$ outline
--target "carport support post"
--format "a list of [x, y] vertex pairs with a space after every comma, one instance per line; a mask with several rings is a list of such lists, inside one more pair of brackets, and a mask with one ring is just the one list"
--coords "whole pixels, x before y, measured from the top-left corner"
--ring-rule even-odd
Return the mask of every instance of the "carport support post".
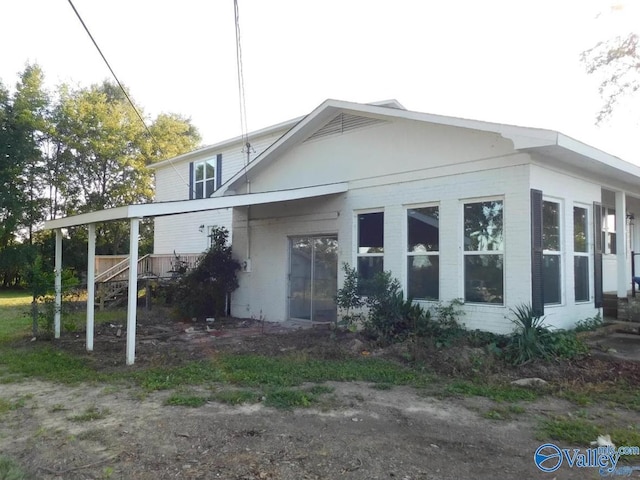
[[54, 272], [55, 276], [54, 287], [55, 294], [54, 315], [54, 336], [56, 339], [60, 338], [61, 311], [62, 287], [62, 233], [61, 229], [55, 229], [55, 255]]
[[131, 218], [130, 223], [130, 242], [129, 265], [128, 290], [127, 330], [126, 353], [126, 361], [127, 365], [133, 365], [135, 358], [136, 315], [137, 303], [137, 296], [138, 290], [137, 283], [138, 277], [137, 272], [138, 254], [139, 218]]
[[95, 242], [96, 244], [95, 224], [88, 224], [88, 246], [87, 269], [87, 312], [86, 316], [87, 320], [86, 331], [86, 348], [89, 352], [93, 351], [94, 335], [94, 323], [95, 301]]
[[630, 280], [627, 270], [627, 249], [626, 206], [626, 196], [624, 191], [615, 191], [615, 207], [616, 249], [617, 271], [617, 297], [626, 299]]

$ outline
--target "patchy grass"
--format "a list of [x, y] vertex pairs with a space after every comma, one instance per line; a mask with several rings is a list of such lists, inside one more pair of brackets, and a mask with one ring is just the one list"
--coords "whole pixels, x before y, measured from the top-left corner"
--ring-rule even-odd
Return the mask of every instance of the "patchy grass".
[[87, 408], [83, 413], [69, 417], [69, 421], [80, 422], [87, 422], [102, 419], [106, 417], [110, 412], [108, 409], [100, 409], [94, 405]]
[[216, 392], [212, 395], [211, 399], [224, 404], [237, 405], [248, 403], [257, 403], [262, 399], [260, 394], [250, 390], [224, 390], [222, 391]]
[[524, 407], [517, 405], [509, 405], [505, 407], [497, 407], [489, 410], [483, 413], [482, 416], [484, 418], [494, 420], [508, 420], [513, 419], [515, 415], [519, 415], [525, 413]]
[[267, 392], [265, 396], [265, 405], [268, 406], [281, 409], [289, 409], [299, 407], [310, 407], [312, 404], [317, 402], [317, 396], [310, 392], [305, 390], [285, 388], [276, 388]]
[[[27, 397], [23, 396], [17, 400], [8, 400], [4, 398], [0, 397], [0, 415], [9, 411], [16, 410], [25, 406], [26, 401]], [[2, 479], [1, 475], [0, 479]]]
[[594, 421], [586, 418], [578, 418], [563, 416], [558, 416], [542, 420], [538, 426], [536, 436], [537, 440], [553, 440], [565, 442], [572, 445], [578, 445], [589, 446], [591, 441], [594, 441], [599, 435], [608, 433], [600, 428]]
[[474, 383], [469, 381], [462, 380], [450, 383], [446, 388], [446, 392], [450, 394], [468, 396], [480, 396], [489, 398], [495, 401], [502, 402], [533, 401], [543, 395], [539, 390], [530, 388], [520, 387], [509, 384]]
[[596, 383], [574, 384], [565, 383], [560, 386], [556, 393], [557, 396], [564, 398], [580, 406], [585, 406], [596, 404], [610, 406], [622, 406], [633, 410], [640, 411], [640, 390], [621, 381], [619, 382], [606, 382]]
[[31, 302], [31, 296], [28, 291], [16, 290], [0, 290], [0, 343], [14, 340], [29, 334], [31, 326], [31, 318], [28, 316]]
[[407, 385], [422, 386], [430, 383], [431, 377], [423, 373], [380, 359], [317, 360], [313, 359], [290, 357], [265, 357], [253, 355], [222, 356], [217, 363], [224, 372], [224, 378], [228, 383], [250, 386], [268, 385], [275, 387], [286, 387], [297, 386], [307, 382], [321, 383], [327, 381], [366, 381], [376, 383], [387, 383], [395, 385]]
[[201, 406], [207, 403], [208, 399], [209, 398], [198, 395], [188, 393], [184, 393], [176, 392], [166, 399], [165, 405], [180, 406], [196, 408]]
[[27, 475], [17, 463], [11, 459], [0, 455], [0, 479], [5, 480], [26, 480], [28, 479]]
[[4, 364], [4, 372], [15, 376], [40, 378], [46, 380], [69, 384], [95, 380], [105, 380], [106, 376], [98, 374], [95, 370], [88, 366], [85, 361], [72, 354], [53, 348], [48, 345], [44, 346], [37, 345], [30, 349], [22, 348], [0, 348], [0, 364]]

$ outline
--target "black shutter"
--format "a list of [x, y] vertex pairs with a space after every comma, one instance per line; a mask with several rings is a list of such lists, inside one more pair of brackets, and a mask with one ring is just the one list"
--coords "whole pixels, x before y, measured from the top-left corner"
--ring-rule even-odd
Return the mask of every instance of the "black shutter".
[[216, 161], [216, 170], [215, 174], [216, 178], [216, 190], [219, 189], [222, 184], [222, 154], [217, 154]]
[[594, 251], [594, 304], [595, 308], [601, 308], [603, 305], [603, 267], [602, 222], [602, 207], [600, 203], [594, 202], [593, 207]]
[[194, 184], [193, 186], [194, 178], [194, 164], [192, 161], [189, 165], [189, 200], [192, 200], [194, 197]]
[[543, 245], [542, 222], [543, 217], [542, 200], [542, 191], [531, 189], [530, 194], [531, 222], [531, 303], [533, 314], [541, 317], [544, 313], [543, 282]]

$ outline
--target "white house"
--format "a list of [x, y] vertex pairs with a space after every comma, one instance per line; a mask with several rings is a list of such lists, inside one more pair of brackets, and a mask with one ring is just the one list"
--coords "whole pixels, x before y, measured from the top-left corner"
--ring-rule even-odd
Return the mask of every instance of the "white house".
[[[258, 156], [297, 123], [301, 117], [251, 133], [250, 146], [246, 147], [247, 138], [237, 137], [212, 145], [151, 165], [155, 173], [155, 203], [211, 198], [216, 190], [242, 169], [250, 161]], [[210, 246], [210, 230], [214, 225], [226, 227], [231, 232], [232, 214], [231, 208], [188, 213], [180, 215], [156, 217], [154, 221], [154, 254], [200, 254]]]
[[[637, 216], [640, 220], [640, 168], [554, 131], [454, 118], [409, 111], [394, 101], [366, 104], [327, 100], [307, 116], [249, 135], [254, 150], [245, 165], [241, 138], [228, 141], [156, 165], [157, 203], [126, 207], [48, 222], [46, 227], [56, 229], [110, 219], [129, 218], [135, 234], [139, 217], [156, 217], [156, 252], [198, 252], [206, 249], [206, 229], [212, 225], [232, 221], [233, 252], [243, 265], [238, 290], [232, 294], [231, 314], [277, 321], [293, 318], [315, 321], [335, 320], [337, 314], [334, 299], [343, 277], [340, 266], [345, 263], [355, 266], [364, 278], [386, 269], [401, 281], [406, 294], [421, 303], [463, 298], [466, 326], [497, 332], [510, 332], [509, 308], [529, 302], [556, 327], [567, 327], [600, 311], [604, 291], [612, 291], [625, 300], [631, 287], [630, 250], [640, 250]], [[212, 160], [209, 174], [195, 175], [199, 168], [206, 173], [206, 161]], [[128, 313], [135, 318], [135, 302]]]

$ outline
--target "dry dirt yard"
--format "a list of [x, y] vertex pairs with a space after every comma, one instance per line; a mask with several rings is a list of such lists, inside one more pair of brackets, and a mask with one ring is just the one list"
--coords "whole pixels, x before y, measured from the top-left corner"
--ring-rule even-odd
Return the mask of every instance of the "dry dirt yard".
[[[636, 411], [601, 405], [581, 407], [549, 395], [523, 404], [519, 414], [498, 419], [487, 418], [486, 412], [503, 406], [484, 397], [442, 395], [443, 385], [420, 389], [398, 385], [383, 390], [362, 382], [329, 382], [321, 402], [311, 407], [285, 410], [268, 407], [262, 402], [232, 407], [212, 400], [197, 408], [166, 405], [171, 391], [146, 392], [136, 385], [85, 383], [71, 386], [31, 379], [12, 383], [0, 383], [0, 397], [21, 403], [19, 407], [0, 414], [0, 455], [11, 457], [34, 479], [286, 479], [391, 479], [395, 480], [442, 479], [568, 479], [601, 478], [596, 470], [563, 467], [554, 473], [540, 473], [533, 461], [534, 450], [543, 442], [536, 439], [536, 426], [541, 418], [558, 414], [580, 415], [593, 414], [639, 426], [640, 418]], [[278, 355], [295, 352], [327, 358], [337, 355], [362, 355], [369, 346], [348, 333], [335, 337], [326, 329], [288, 331], [256, 323], [242, 324], [236, 329], [207, 332], [204, 324], [196, 324], [192, 333], [184, 332], [193, 325], [178, 323], [161, 323], [147, 319], [139, 329], [136, 369], [217, 355], [226, 352]], [[56, 348], [73, 352], [107, 372], [133, 368], [124, 366], [124, 338], [115, 336], [118, 326], [104, 325], [98, 332], [94, 354], [83, 353], [84, 338], [71, 334], [56, 343]], [[540, 376], [556, 375], [552, 369], [541, 367], [518, 373]], [[208, 392], [221, 386], [205, 385], [190, 390]], [[569, 371], [567, 378], [577, 378], [585, 366]], [[376, 351], [372, 348], [369, 354], [393, 356], [393, 352]], [[20, 348], [38, 348], [30, 346], [25, 339]]]

